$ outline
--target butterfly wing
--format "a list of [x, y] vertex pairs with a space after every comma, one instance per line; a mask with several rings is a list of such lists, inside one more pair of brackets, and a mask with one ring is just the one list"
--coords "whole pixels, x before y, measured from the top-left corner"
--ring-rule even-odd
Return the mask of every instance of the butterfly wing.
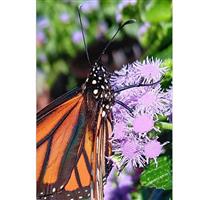
[[106, 181], [106, 178], [111, 168], [111, 164], [107, 158], [107, 157], [111, 156], [112, 152], [111, 146], [109, 142], [109, 137], [111, 137], [112, 130], [111, 115], [110, 115], [106, 118], [102, 118], [101, 112], [100, 111], [98, 122], [99, 125], [97, 131], [95, 135], [93, 155], [92, 166], [93, 173], [94, 171], [93, 180], [92, 195], [93, 199], [104, 200], [103, 195], [104, 197], [103, 190], [103, 186]]
[[[78, 151], [80, 151], [80, 147], [86, 132], [86, 119], [84, 99], [82, 94], [76, 91], [66, 95], [65, 97], [60, 98], [51, 104], [44, 110], [38, 113], [37, 134], [36, 141], [37, 139], [37, 194], [38, 198], [46, 197], [50, 196], [57, 191], [57, 192], [61, 191], [66, 184], [70, 181], [71, 175], [73, 179], [73, 169], [77, 162]], [[82, 156], [80, 159], [82, 160]]]
[[[102, 175], [105, 174], [105, 155], [102, 151], [106, 150], [104, 145], [108, 136], [108, 132], [110, 132], [110, 125], [106, 124], [105, 119], [103, 123], [101, 116], [99, 118], [96, 129], [93, 132], [89, 127], [89, 122], [86, 116], [87, 115], [86, 106], [83, 95], [77, 90], [76, 90], [61, 97], [39, 113], [38, 112], [37, 134], [37, 199], [75, 199], [88, 198], [90, 195], [91, 180], [94, 184], [99, 181], [98, 185], [101, 185], [102, 180], [99, 175], [96, 177], [97, 169], [102, 171]], [[95, 173], [94, 174], [93, 178], [91, 173], [92, 166]], [[102, 153], [100, 155], [97, 148], [100, 148]], [[103, 143], [99, 143], [101, 139], [103, 139]], [[95, 189], [94, 190], [95, 197], [97, 193]], [[102, 158], [103, 163], [99, 163]]]

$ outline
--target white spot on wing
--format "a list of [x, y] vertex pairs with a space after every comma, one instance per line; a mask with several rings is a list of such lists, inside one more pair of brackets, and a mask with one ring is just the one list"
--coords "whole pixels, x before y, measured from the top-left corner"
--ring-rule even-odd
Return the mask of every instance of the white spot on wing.
[[106, 89], [105, 88], [102, 84], [101, 87], [102, 89]]
[[96, 94], [98, 93], [98, 89], [94, 89], [93, 92], [93, 94], [97, 95]]
[[92, 84], [96, 84], [97, 82], [98, 81], [94, 80], [93, 79]]
[[102, 116], [103, 118], [106, 114], [106, 112], [104, 111], [102, 111]]

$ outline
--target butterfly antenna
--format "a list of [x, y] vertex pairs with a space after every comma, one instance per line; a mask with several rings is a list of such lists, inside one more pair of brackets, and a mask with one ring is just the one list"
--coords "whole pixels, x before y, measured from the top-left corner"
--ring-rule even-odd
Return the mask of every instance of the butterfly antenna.
[[98, 63], [102, 56], [113, 41], [116, 36], [120, 30], [122, 30], [124, 27], [125, 26], [129, 24], [132, 24], [136, 22], [136, 20], [135, 19], [132, 19], [125, 21], [122, 25], [121, 24], [115, 33], [112, 37], [111, 39], [106, 45], [99, 57], [96, 62]]
[[82, 21], [80, 12], [81, 8], [81, 4], [79, 7], [80, 8], [77, 8], [79, 19], [81, 27], [82, 36], [83, 38], [84, 46], [87, 58], [88, 62], [89, 62], [90, 66], [92, 66], [91, 63], [88, 51], [87, 43], [86, 43], [84, 31]]

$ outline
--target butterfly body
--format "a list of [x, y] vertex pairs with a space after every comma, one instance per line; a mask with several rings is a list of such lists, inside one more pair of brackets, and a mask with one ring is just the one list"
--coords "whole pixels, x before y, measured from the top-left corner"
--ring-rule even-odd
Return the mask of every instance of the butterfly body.
[[114, 103], [114, 94], [112, 90], [111, 86], [109, 82], [109, 74], [106, 70], [104, 66], [100, 66], [96, 64], [91, 68], [91, 69], [87, 79], [86, 80], [83, 86], [83, 92], [85, 96], [87, 104], [88, 111], [88, 115], [91, 119], [95, 119], [96, 120], [94, 116], [101, 111], [102, 118], [103, 117], [105, 117], [111, 112], [112, 106]]

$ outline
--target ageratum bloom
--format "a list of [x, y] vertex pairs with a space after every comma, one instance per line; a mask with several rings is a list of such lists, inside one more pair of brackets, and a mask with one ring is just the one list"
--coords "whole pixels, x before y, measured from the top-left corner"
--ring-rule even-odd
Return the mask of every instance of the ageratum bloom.
[[133, 118], [133, 128], [134, 132], [141, 134], [141, 133], [145, 133], [151, 131], [154, 127], [154, 120], [152, 115], [146, 114], [141, 114], [137, 115], [137, 116]]
[[75, 31], [72, 35], [72, 40], [75, 44], [79, 44], [82, 40], [82, 35], [81, 31]]
[[44, 29], [48, 27], [49, 27], [49, 23], [50, 25], [49, 20], [47, 17], [40, 17], [37, 21], [37, 28], [40, 29]]
[[62, 12], [59, 17], [61, 22], [65, 23], [69, 22], [70, 17], [68, 13], [66, 12]]
[[160, 83], [162, 78], [167, 71], [167, 67], [163, 65], [160, 59], [147, 58], [142, 62], [137, 61], [131, 64], [123, 66], [121, 70], [115, 72], [111, 77], [110, 82], [114, 91], [118, 91], [115, 97], [115, 103], [112, 108], [114, 125], [112, 137], [110, 140], [112, 142], [113, 154], [111, 158], [119, 170], [121, 170], [126, 166], [139, 167], [143, 167], [148, 164], [150, 159], [152, 159], [156, 162], [157, 157], [164, 151], [163, 147], [167, 142], [163, 144], [159, 143], [159, 138], [150, 138], [148, 134], [152, 131], [157, 132], [161, 131], [155, 127], [155, 122], [158, 121], [158, 116], [162, 115], [166, 116], [171, 114], [172, 100], [172, 92], [171, 88], [165, 91], [162, 88]]
[[149, 159], [154, 159], [154, 160], [157, 166], [157, 162], [156, 160], [159, 155], [163, 152], [163, 146], [169, 143], [167, 142], [166, 142], [162, 144], [156, 139], [154, 140], [149, 140], [144, 146], [144, 154], [147, 160], [147, 163], [149, 163]]
[[145, 23], [141, 25], [138, 31], [138, 36], [140, 37], [144, 35], [148, 30], [151, 25], [149, 22], [145, 22]]
[[111, 171], [107, 179], [107, 182], [104, 188], [104, 199], [107, 200], [131, 200], [131, 198], [130, 193], [135, 190], [135, 183], [138, 181], [139, 175], [141, 172], [141, 170], [135, 169], [130, 172], [126, 170], [122, 171], [118, 177], [118, 171], [116, 167], [114, 166]]
[[150, 83], [154, 81], [158, 81], [162, 76], [162, 75], [166, 73], [167, 69], [168, 68], [164, 66], [162, 67], [161, 68], [162, 62], [160, 59], [155, 59], [155, 60], [147, 58], [147, 59], [142, 62], [137, 61], [133, 64], [135, 65], [136, 79], [137, 79], [143, 82], [147, 82]]
[[88, 0], [84, 1], [85, 2], [81, 5], [81, 9], [84, 13], [88, 13], [94, 10], [98, 9], [99, 5], [99, 0]]
[[158, 85], [154, 87], [144, 87], [139, 89], [141, 89], [139, 93], [138, 94], [138, 99], [137, 104], [135, 108], [137, 112], [144, 112], [152, 114], [159, 114], [164, 115], [169, 109], [170, 111], [169, 105], [171, 108], [171, 98], [168, 93], [163, 91], [160, 85]]

